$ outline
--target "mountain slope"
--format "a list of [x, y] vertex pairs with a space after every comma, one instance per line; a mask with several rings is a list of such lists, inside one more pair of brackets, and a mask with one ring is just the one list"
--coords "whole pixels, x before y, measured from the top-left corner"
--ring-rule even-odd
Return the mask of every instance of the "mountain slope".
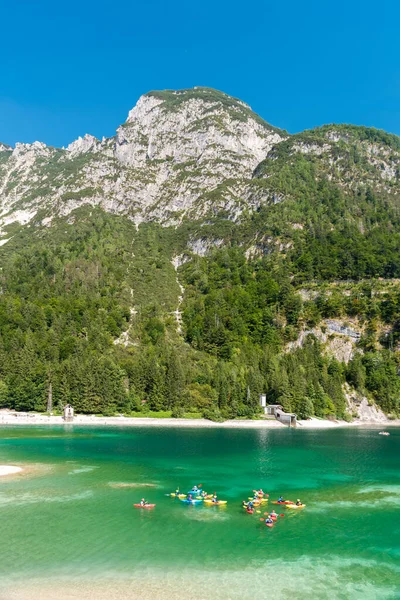
[[0, 193], [2, 232], [0, 240], [1, 289], [0, 300], [0, 406], [44, 410], [50, 387], [56, 402], [71, 401], [79, 411], [108, 413], [167, 409], [178, 415], [186, 411], [204, 414], [213, 418], [257, 413], [259, 391], [264, 389], [269, 400], [301, 415], [350, 417], [349, 390], [395, 415], [400, 412], [399, 344], [400, 336], [400, 179], [400, 138], [381, 131], [348, 125], [329, 125], [292, 136], [267, 124], [240, 101], [206, 87], [190, 90], [154, 92], [142, 96], [114, 138], [99, 140], [87, 135], [61, 150], [38, 143], [0, 148]]

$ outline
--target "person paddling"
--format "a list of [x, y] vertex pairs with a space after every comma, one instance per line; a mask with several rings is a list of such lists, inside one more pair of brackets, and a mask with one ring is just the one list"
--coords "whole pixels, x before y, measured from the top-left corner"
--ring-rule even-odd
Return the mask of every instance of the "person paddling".
[[278, 499], [278, 503], [283, 503], [285, 502], [283, 497], [281, 495]]
[[214, 491], [214, 494], [212, 498], [212, 502], [214, 503], [218, 502], [218, 499], [216, 494]]
[[142, 506], [148, 505], [147, 504], [147, 503], [145, 499], [143, 498], [142, 497], [140, 504]]
[[297, 499], [296, 504], [296, 506], [301, 506], [302, 504], [300, 500], [301, 499]]

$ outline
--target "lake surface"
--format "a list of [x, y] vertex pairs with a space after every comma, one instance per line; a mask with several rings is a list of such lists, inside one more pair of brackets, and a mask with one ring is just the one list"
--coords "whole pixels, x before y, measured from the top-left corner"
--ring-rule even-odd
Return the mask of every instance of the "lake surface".
[[[26, 467], [25, 475], [0, 479], [0, 600], [86, 598], [205, 598], [242, 599], [267, 598], [361, 598], [400, 598], [400, 429], [391, 428], [391, 437], [380, 436], [377, 429], [343, 429], [319, 431], [222, 429], [114, 428], [66, 427], [4, 427], [0, 429], [0, 464], [16, 464]], [[261, 514], [247, 515], [240, 505], [255, 487], [263, 487], [273, 500], [281, 494], [292, 500], [299, 498], [308, 505], [303, 511], [278, 510], [284, 515], [271, 530], [260, 521]], [[179, 485], [185, 492], [195, 483], [229, 501], [226, 507], [188, 506], [165, 495]], [[151, 512], [132, 507], [143, 496], [158, 505]]]

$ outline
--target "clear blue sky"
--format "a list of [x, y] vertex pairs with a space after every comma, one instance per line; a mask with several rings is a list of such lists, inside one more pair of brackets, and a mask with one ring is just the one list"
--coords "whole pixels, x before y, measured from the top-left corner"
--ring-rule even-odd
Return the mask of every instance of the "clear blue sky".
[[32, 142], [37, 139], [53, 145], [66, 145], [80, 135], [90, 133], [99, 137], [113, 135], [141, 94], [153, 89], [182, 88], [198, 85], [214, 87], [242, 99], [270, 123], [293, 132], [329, 122], [349, 122], [374, 126], [400, 134], [400, 2], [396, 0], [303, 0], [257, 1], [219, 0], [186, 1], [72, 0], [18, 0], [1, 3], [0, 113], [0, 140], [12, 144], [18, 141]]

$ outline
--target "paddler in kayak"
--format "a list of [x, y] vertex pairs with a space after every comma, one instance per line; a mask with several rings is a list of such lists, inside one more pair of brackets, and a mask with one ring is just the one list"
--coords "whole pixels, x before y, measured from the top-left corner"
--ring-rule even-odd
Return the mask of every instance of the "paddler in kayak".
[[265, 520], [266, 525], [267, 524], [271, 524], [272, 522], [272, 525], [274, 521], [273, 520], [269, 515]]
[[283, 497], [284, 496], [280, 496], [278, 499], [278, 503], [284, 503], [285, 501]]
[[301, 499], [297, 499], [296, 504], [296, 506], [301, 506], [302, 504], [303, 503], [299, 500]]
[[277, 518], [278, 516], [278, 515], [273, 509], [269, 516], [272, 518]]
[[146, 500], [143, 498], [142, 498], [140, 502], [141, 507], [142, 506], [146, 506], [148, 504]]
[[212, 502], [214, 503], [218, 502], [218, 499], [215, 491], [212, 498]]
[[178, 487], [175, 492], [175, 494], [177, 497], [180, 493], [180, 488]]

